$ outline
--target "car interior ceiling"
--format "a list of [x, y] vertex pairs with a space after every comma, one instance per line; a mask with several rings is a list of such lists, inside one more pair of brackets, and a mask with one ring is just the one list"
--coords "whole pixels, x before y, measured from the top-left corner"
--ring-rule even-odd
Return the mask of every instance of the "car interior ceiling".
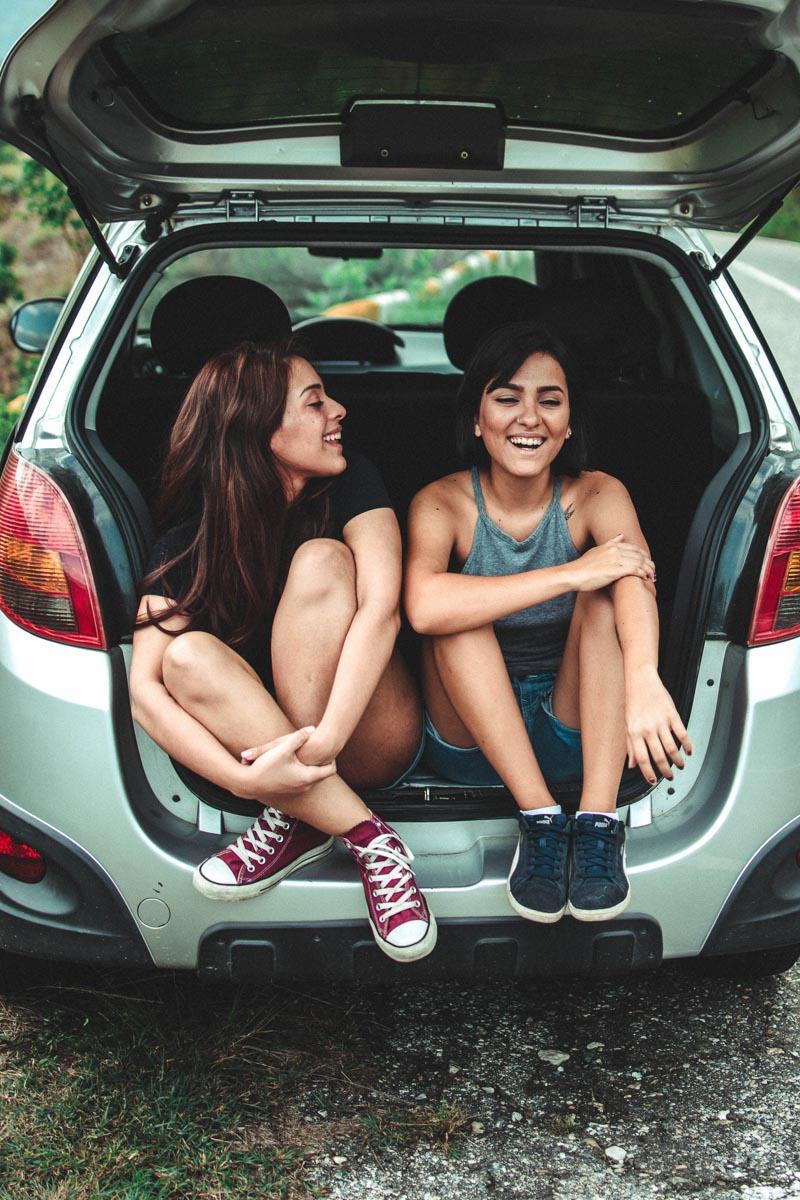
[[[543, 287], [513, 277], [489, 276], [466, 285], [449, 303], [442, 330], [451, 370], [404, 368], [397, 358], [398, 334], [380, 323], [332, 317], [314, 318], [297, 326], [309, 359], [317, 365], [331, 395], [346, 405], [345, 444], [359, 447], [381, 470], [402, 525], [412, 496], [425, 484], [458, 467], [453, 434], [457, 391], [469, 353], [489, 327], [520, 319], [544, 321], [568, 344], [581, 369], [582, 406], [590, 434], [590, 465], [620, 478], [630, 491], [658, 569], [662, 628], [667, 627], [689, 527], [704, 490], [726, 453], [713, 439], [711, 401], [694, 380], [677, 321], [658, 297], [673, 290], [666, 274], [651, 264], [638, 262], [635, 291], [630, 273], [624, 282], [608, 270], [603, 277], [557, 278]], [[160, 465], [172, 423], [193, 374], [210, 354], [244, 339], [265, 341], [288, 333], [291, 319], [282, 301], [265, 285], [229, 275], [189, 279], [167, 292], [152, 313], [150, 346], [119, 354], [107, 378], [97, 407], [96, 426], [101, 443], [136, 485], [152, 513]], [[604, 255], [604, 263], [620, 268], [612, 256]]]

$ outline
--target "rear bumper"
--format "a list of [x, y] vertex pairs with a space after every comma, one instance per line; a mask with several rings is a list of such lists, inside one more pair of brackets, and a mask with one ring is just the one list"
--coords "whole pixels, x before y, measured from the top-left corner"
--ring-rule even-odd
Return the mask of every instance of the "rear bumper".
[[705, 955], [722, 955], [755, 952], [768, 948], [800, 945], [800, 816], [760, 850], [737, 883], [701, 952]]
[[96, 863], [78, 847], [53, 832], [48, 832], [0, 808], [0, 826], [17, 839], [33, 845], [45, 856], [47, 867], [44, 878], [36, 884], [21, 883], [0, 873], [0, 950], [45, 959], [78, 962], [99, 966], [134, 967], [152, 966], [153, 962], [140, 931], [115, 887]]
[[[194, 865], [231, 836], [213, 835], [182, 817], [188, 794], [155, 796], [158, 779], [145, 777], [132, 733], [122, 656], [47, 644], [0, 618], [0, 711], [8, 715], [0, 725], [0, 825], [16, 818], [24, 841], [47, 839], [90, 870], [83, 883], [89, 908], [55, 900], [34, 884], [9, 907], [7, 882], [0, 875], [0, 946], [44, 957], [143, 963], [238, 978], [252, 961], [260, 978], [376, 976], [393, 968], [368, 939], [361, 888], [348, 856], [341, 849], [262, 896], [227, 909], [195, 892], [190, 882]], [[508, 817], [450, 821], [419, 808], [419, 818], [397, 824], [417, 856], [417, 866], [442, 932], [435, 954], [406, 970], [423, 975], [602, 973], [654, 965], [660, 959], [730, 951], [713, 931], [764, 850], [789, 831], [800, 812], [800, 740], [796, 735], [800, 676], [800, 638], [791, 643], [747, 652], [730, 646], [712, 690], [703, 674], [691, 723], [696, 752], [680, 783], [660, 785], [652, 797], [653, 820], [629, 830], [628, 861], [637, 927], [629, 914], [613, 925], [614, 938], [598, 937], [564, 920], [550, 932], [517, 920], [509, 911], [505, 881], [514, 846], [516, 823]], [[800, 909], [800, 895], [791, 892], [782, 911], [766, 909], [747, 935], [761, 949], [784, 944]], [[118, 916], [93, 925], [86, 915], [92, 907]], [[706, 695], [707, 733], [699, 720]], [[659, 809], [659, 796], [675, 806]]]

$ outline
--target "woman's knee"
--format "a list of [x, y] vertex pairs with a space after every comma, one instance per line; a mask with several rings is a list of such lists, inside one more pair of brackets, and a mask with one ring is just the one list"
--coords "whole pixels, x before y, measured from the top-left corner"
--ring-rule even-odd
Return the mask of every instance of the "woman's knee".
[[330, 538], [316, 538], [303, 543], [294, 554], [287, 579], [286, 590], [291, 589], [294, 600], [300, 599], [316, 604], [332, 596], [340, 597], [342, 593], [355, 596], [356, 569], [352, 553], [345, 544]]
[[195, 630], [180, 634], [173, 638], [167, 646], [162, 661], [162, 672], [165, 685], [171, 694], [186, 694], [194, 688], [207, 687], [209, 679], [216, 674], [215, 665], [218, 661], [220, 646], [218, 639], [211, 634]]

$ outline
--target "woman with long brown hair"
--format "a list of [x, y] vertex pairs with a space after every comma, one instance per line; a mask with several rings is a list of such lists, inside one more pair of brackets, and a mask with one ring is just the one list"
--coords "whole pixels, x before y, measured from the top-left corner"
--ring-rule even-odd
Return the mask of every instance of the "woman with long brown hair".
[[384, 952], [401, 962], [423, 957], [435, 946], [436, 926], [413, 876], [411, 853], [394, 831], [370, 811], [350, 786], [386, 787], [414, 766], [421, 747], [421, 713], [416, 689], [396, 649], [402, 552], [399, 529], [381, 480], [368, 460], [343, 453], [340, 432], [346, 409], [328, 396], [318, 374], [290, 342], [274, 348], [245, 343], [210, 359], [194, 378], [173, 428], [162, 475], [159, 519], [165, 531], [154, 548], [144, 581], [135, 633], [130, 685], [134, 718], [173, 758], [211, 782], [255, 803], [261, 812], [247, 832], [196, 868], [192, 882], [207, 897], [236, 900], [257, 895], [331, 850], [334, 836], [340, 837], [360, 869], [373, 933]]

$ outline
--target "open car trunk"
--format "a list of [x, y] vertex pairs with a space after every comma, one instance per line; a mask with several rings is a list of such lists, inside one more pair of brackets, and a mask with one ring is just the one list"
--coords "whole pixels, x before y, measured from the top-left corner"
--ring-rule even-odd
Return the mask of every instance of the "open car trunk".
[[[702, 298], [706, 282], [687, 254], [660, 238], [635, 233], [543, 233], [528, 237], [488, 229], [470, 239], [430, 233], [423, 248], [417, 232], [384, 229], [381, 239], [355, 226], [317, 230], [317, 245], [277, 246], [275, 232], [205, 226], [178, 235], [183, 253], [140, 293], [140, 303], [116, 338], [84, 409], [86, 446], [125, 482], [128, 500], [146, 537], [157, 490], [158, 469], [169, 429], [192, 376], [181, 369], [177, 327], [170, 333], [150, 322], [160, 299], [183, 280], [228, 277], [256, 279], [276, 290], [288, 304], [330, 394], [346, 406], [345, 445], [365, 452], [380, 468], [403, 526], [409, 502], [418, 489], [458, 466], [453, 433], [455, 402], [466, 357], [502, 307], [503, 280], [526, 281], [523, 310], [507, 310], [504, 317], [544, 320], [570, 345], [580, 363], [579, 399], [590, 435], [589, 466], [609, 472], [627, 484], [658, 569], [662, 673], [687, 718], [708, 623], [709, 567], [730, 513], [723, 499], [738, 493], [753, 442], [754, 414], [732, 355]], [[369, 795], [372, 805], [395, 817], [489, 815], [513, 811], [504, 788], [464, 788], [433, 776], [423, 760], [413, 778], [395, 791]], [[201, 824], [204, 808], [249, 815], [253, 809], [172, 763], [138, 733], [144, 766], [163, 806]], [[361, 264], [362, 291], [326, 316], [327, 301], [341, 299], [332, 282], [353, 263]], [[638, 771], [623, 776], [619, 804], [634, 800], [647, 789]], [[463, 303], [462, 288], [493, 280], [493, 312], [478, 286], [475, 305]], [[400, 646], [413, 668], [418, 663], [418, 637], [404, 627]], [[377, 266], [384, 259], [386, 279], [406, 270], [407, 288], [381, 288]], [[429, 279], [413, 278], [413, 266], [424, 249], [431, 262]], [[427, 301], [409, 309], [415, 290]], [[154, 256], [167, 256], [166, 238]], [[429, 300], [439, 290], [438, 309]]]

